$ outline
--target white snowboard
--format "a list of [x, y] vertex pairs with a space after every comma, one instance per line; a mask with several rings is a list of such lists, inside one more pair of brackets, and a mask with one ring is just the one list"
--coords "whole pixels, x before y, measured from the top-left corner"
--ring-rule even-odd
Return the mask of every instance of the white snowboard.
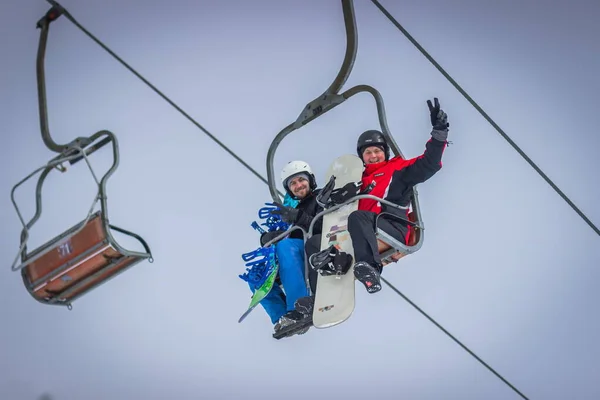
[[[350, 317], [355, 307], [355, 285], [354, 270], [352, 266], [345, 275], [338, 276], [318, 276], [313, 317], [313, 323], [316, 328], [327, 328], [342, 323]], [[347, 229], [347, 219], [349, 214], [358, 208], [358, 201], [354, 201], [323, 217], [321, 250], [326, 249], [332, 244], [340, 250], [354, 256], [351, 238]], [[340, 188], [351, 182], [361, 182], [364, 166], [362, 160], [354, 155], [344, 155], [334, 160], [327, 171], [325, 183], [329, 181], [331, 175], [335, 175], [335, 189]]]

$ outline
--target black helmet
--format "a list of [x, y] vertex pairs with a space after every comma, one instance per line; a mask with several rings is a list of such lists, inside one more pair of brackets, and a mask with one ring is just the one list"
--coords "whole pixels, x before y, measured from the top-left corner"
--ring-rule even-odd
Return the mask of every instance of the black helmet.
[[385, 154], [385, 160], [387, 161], [389, 158], [389, 147], [386, 142], [384, 135], [380, 131], [374, 130], [369, 130], [362, 133], [359, 137], [357, 141], [357, 152], [358, 156], [362, 159], [362, 155], [364, 148], [371, 146], [381, 146]]

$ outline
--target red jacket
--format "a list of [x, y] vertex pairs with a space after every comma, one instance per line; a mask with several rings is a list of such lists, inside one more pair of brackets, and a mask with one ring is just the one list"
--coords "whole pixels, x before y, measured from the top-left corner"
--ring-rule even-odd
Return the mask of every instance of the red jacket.
[[[426, 181], [442, 168], [441, 158], [447, 142], [443, 142], [432, 138], [426, 144], [426, 148], [423, 154], [411, 159], [405, 160], [398, 156], [386, 161], [374, 164], [368, 164], [363, 172], [362, 185], [363, 190], [375, 180], [376, 184], [370, 194], [402, 206], [408, 206], [414, 185]], [[358, 209], [380, 213], [382, 209], [380, 202], [372, 199], [360, 199]], [[391, 212], [392, 210], [385, 210]]]

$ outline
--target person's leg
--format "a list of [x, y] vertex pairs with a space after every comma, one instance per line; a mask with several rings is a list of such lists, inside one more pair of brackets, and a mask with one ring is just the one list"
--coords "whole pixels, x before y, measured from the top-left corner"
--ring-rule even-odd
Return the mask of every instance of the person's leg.
[[[381, 274], [381, 258], [379, 253], [377, 239], [374, 228], [375, 219], [377, 215], [373, 212], [362, 210], [357, 210], [350, 214], [348, 220], [348, 227], [353, 245], [355, 262], [365, 262], [373, 266], [376, 266]], [[405, 243], [406, 237], [408, 230], [407, 226], [398, 221], [389, 220], [382, 216], [377, 219], [377, 227], [382, 230], [400, 242]]]
[[[307, 240], [305, 247], [305, 249], [307, 260], [309, 260], [312, 255], [320, 251], [321, 242], [322, 234], [314, 235]], [[312, 268], [309, 263], [308, 271], [310, 287], [313, 295], [316, 293], [317, 287], [318, 272]]]
[[304, 268], [304, 241], [301, 239], [294, 239], [286, 238], [276, 244], [276, 254], [279, 265], [279, 272], [282, 284], [286, 294], [287, 304], [287, 311], [294, 311], [294, 305], [297, 299], [304, 297], [309, 295], [305, 281]]
[[[375, 293], [381, 290], [380, 275], [383, 269], [381, 262], [374, 225], [377, 214], [363, 210], [357, 210], [350, 214], [348, 220], [348, 227], [352, 240], [354, 251], [355, 260], [354, 269], [354, 274], [357, 280], [361, 282], [369, 293]], [[384, 217], [377, 218], [377, 227], [381, 229], [396, 239], [404, 243], [408, 227], [400, 222], [385, 219]]]
[[[270, 318], [272, 323], [276, 324], [279, 320], [286, 312], [286, 297], [280, 286], [278, 284], [274, 284], [274, 285], [270, 292], [262, 299], [260, 303], [263, 308]], [[248, 282], [250, 289], [254, 293], [253, 283]]]
[[[309, 265], [308, 270], [309, 285], [312, 295], [307, 295], [296, 300], [294, 305], [296, 310], [303, 314], [303, 315], [312, 317], [312, 313], [315, 295], [317, 288], [318, 272]], [[306, 242], [305, 247], [306, 259], [310, 259], [310, 256], [320, 251], [321, 239], [321, 234], [317, 234], [309, 238]], [[303, 264], [302, 268], [305, 268]]]

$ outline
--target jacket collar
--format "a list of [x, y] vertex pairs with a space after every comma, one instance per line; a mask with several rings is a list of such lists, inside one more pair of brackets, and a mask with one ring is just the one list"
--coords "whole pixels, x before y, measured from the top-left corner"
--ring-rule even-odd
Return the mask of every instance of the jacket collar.
[[371, 164], [367, 164], [363, 173], [365, 175], [370, 175], [386, 165], [390, 161], [382, 161], [382, 162]]

